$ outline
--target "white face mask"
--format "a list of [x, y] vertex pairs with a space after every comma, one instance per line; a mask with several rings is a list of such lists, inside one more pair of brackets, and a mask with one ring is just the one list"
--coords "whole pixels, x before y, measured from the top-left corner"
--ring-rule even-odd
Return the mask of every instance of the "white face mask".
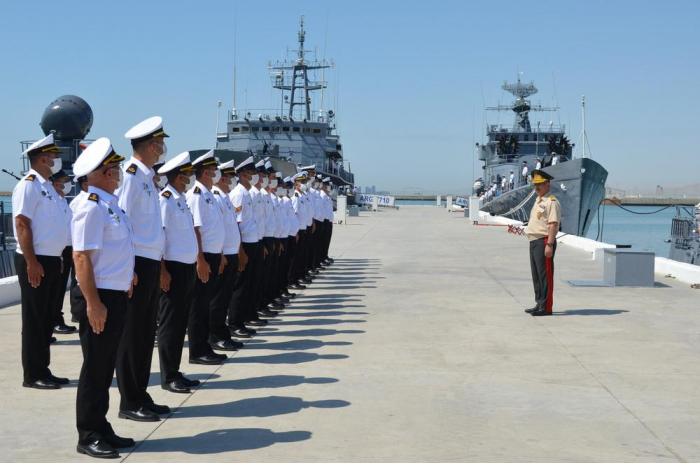
[[286, 196], [287, 192], [288, 191], [284, 188], [278, 188], [277, 192], [279, 197], [283, 197]]
[[307, 190], [307, 184], [300, 184], [300, 191], [302, 192], [306, 192]]
[[259, 179], [259, 175], [257, 174], [252, 174], [252, 177], [250, 181], [251, 186], [253, 186], [257, 183]]
[[188, 190], [193, 187], [196, 181], [196, 177], [194, 174], [192, 175], [187, 176], [188, 180], [188, 182], [186, 185], [186, 189]]
[[[118, 173], [117, 188], [119, 188], [122, 186], [123, 182], [123, 175], [124, 175], [122, 170], [120, 167], [116, 169], [116, 170]], [[112, 175], [114, 173], [115, 169], [112, 169]], [[112, 176], [112, 180], [114, 181], [114, 177]]]
[[266, 188], [269, 182], [267, 177], [263, 177], [261, 181], [261, 186], [262, 188]]
[[64, 195], [68, 195], [70, 192], [72, 188], [72, 182], [66, 182], [68, 183], [64, 183], [61, 185], [62, 191]]
[[59, 158], [52, 159], [53, 163], [54, 164], [50, 167], [51, 173], [52, 175], [57, 173], [58, 172], [62, 169], [62, 158], [58, 157]]
[[163, 189], [166, 185], [167, 180], [165, 177], [161, 176], [160, 176], [158, 180], [157, 179], [156, 184], [159, 189]]
[[215, 170], [217, 171], [214, 171], [214, 176], [212, 179], [214, 184], [218, 183], [220, 181], [221, 177], [221, 173], [219, 170]]
[[164, 160], [167, 154], [167, 145], [163, 144], [162, 147], [162, 152], [158, 157], [158, 159], [156, 163], [162, 163]]
[[278, 181], [275, 179], [270, 182], [270, 187], [272, 188], [276, 188], [278, 184]]
[[232, 177], [230, 180], [230, 184], [232, 188], [238, 185], [238, 177]]

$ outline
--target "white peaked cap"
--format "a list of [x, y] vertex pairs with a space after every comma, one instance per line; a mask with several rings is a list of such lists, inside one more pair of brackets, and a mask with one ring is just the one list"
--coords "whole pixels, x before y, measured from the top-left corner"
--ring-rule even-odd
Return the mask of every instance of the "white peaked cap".
[[254, 168], [254, 160], [253, 156], [250, 156], [240, 164], [237, 166], [235, 168], [237, 172], [241, 172], [243, 170], [253, 170]]
[[216, 159], [214, 155], [214, 150], [210, 150], [204, 154], [191, 162], [195, 166], [200, 165], [204, 166], [209, 165], [216, 165], [217, 163]]
[[58, 147], [56, 149], [53, 132], [47, 136], [31, 144], [26, 150], [22, 152], [22, 155], [26, 155], [31, 152], [36, 151], [38, 152], [33, 154], [37, 154], [41, 151], [51, 152], [49, 151], [58, 152]]
[[80, 155], [73, 165], [73, 174], [78, 177], [86, 175], [92, 172], [98, 168], [105, 165], [116, 162], [122, 162], [124, 158], [116, 153], [113, 148], [109, 139], [105, 137], [96, 140], [87, 147]]
[[164, 164], [157, 172], [159, 174], [166, 174], [172, 171], [177, 170], [187, 170], [194, 171], [194, 170], [190, 161], [190, 153], [187, 151], [179, 154]]

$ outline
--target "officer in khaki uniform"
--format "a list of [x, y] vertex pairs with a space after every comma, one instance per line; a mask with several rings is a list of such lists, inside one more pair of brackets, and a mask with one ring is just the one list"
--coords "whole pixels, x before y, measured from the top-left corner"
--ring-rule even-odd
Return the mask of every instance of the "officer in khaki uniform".
[[561, 219], [561, 206], [554, 196], [550, 194], [550, 181], [554, 177], [541, 170], [532, 170], [532, 183], [537, 196], [531, 212], [526, 232], [529, 240], [530, 259], [536, 303], [535, 307], [525, 310], [535, 316], [545, 316], [552, 315], [553, 289], [554, 256], [556, 249], [556, 237]]

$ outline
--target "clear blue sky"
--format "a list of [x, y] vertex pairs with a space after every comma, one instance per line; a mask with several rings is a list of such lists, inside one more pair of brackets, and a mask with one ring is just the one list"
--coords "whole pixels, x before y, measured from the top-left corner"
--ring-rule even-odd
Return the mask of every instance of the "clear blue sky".
[[[402, 193], [405, 187], [422, 187], [424, 193], [467, 192], [472, 182], [473, 143], [483, 138], [483, 106], [510, 100], [499, 88], [503, 81], [516, 79], [518, 68], [541, 89], [532, 101], [551, 105], [556, 84], [561, 119], [574, 142], [581, 131], [580, 98], [585, 93], [588, 102], [587, 125], [593, 156], [610, 171], [608, 185], [628, 190], [699, 183], [697, 126], [700, 110], [693, 97], [700, 77], [700, 8], [697, 1], [642, 2], [636, 1], [541, 1], [537, 2], [485, 1], [297, 1], [293, 2], [199, 1], [29, 1], [4, 1], [0, 6], [0, 147], [3, 168], [20, 171], [19, 140], [41, 138], [39, 119], [48, 104], [62, 94], [77, 94], [91, 105], [96, 119], [89, 137], [109, 136], [119, 152], [130, 154], [123, 135], [130, 126], [151, 115], [164, 116], [170, 156], [188, 149], [213, 147], [217, 100], [231, 108], [234, 17], [237, 13], [238, 108], [243, 107], [245, 86], [249, 108], [272, 107], [267, 61], [282, 58], [287, 46], [295, 48], [299, 14], [307, 16], [307, 45], [322, 53], [328, 21], [327, 57], [335, 60], [337, 67], [327, 78], [332, 85], [325, 109], [331, 109], [337, 93], [339, 122], [346, 156], [359, 183]], [[15, 181], [3, 175], [0, 189], [10, 189]], [[500, 122], [511, 123], [511, 115], [502, 115]]]

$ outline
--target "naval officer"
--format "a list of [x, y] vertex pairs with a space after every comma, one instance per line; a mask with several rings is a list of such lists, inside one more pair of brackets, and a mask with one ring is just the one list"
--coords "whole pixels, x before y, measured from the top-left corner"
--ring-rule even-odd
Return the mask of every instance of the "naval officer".
[[197, 241], [194, 229], [193, 219], [186, 202], [185, 193], [187, 187], [196, 183], [194, 169], [190, 161], [190, 152], [185, 152], [176, 156], [161, 167], [158, 172], [160, 176], [167, 179], [167, 184], [159, 196], [160, 210], [165, 236], [165, 249], [161, 267], [159, 312], [158, 316], [159, 322], [157, 334], [160, 365], [161, 387], [169, 392], [180, 393], [190, 393], [190, 387], [200, 385], [199, 381], [186, 378], [180, 371], [184, 343], [191, 306], [194, 296], [196, 272], [195, 264], [198, 252]]
[[209, 342], [209, 314], [211, 301], [216, 283], [226, 264], [223, 248], [225, 239], [225, 226], [223, 216], [211, 192], [213, 185], [219, 181], [222, 176], [212, 149], [192, 162], [196, 170], [196, 181], [193, 188], [186, 193], [187, 203], [193, 216], [198, 248], [196, 267], [195, 297], [191, 307], [188, 328], [189, 352], [189, 362], [193, 364], [215, 365], [223, 363], [228, 357], [223, 354], [215, 354]]
[[109, 407], [109, 389], [114, 375], [117, 353], [127, 315], [127, 300], [136, 278], [134, 271], [134, 251], [131, 228], [128, 219], [119, 206], [114, 192], [120, 183], [123, 175], [118, 163], [125, 159], [117, 154], [107, 138], [100, 138], [91, 144], [79, 157], [73, 166], [74, 173], [78, 176], [87, 175], [88, 186], [88, 196], [76, 206], [72, 224], [73, 255], [79, 287], [86, 302], [85, 311], [75, 314], [78, 318], [83, 361], [78, 384], [76, 402], [76, 420], [79, 437], [77, 452], [100, 458], [117, 458], [120, 454], [114, 449], [133, 446], [134, 440], [117, 436], [106, 418]]
[[329, 249], [332, 236], [332, 226], [334, 218], [333, 203], [330, 194], [330, 190], [332, 183], [330, 177], [322, 178], [321, 197], [323, 205], [324, 232], [321, 262], [322, 264], [328, 266], [334, 261], [329, 257]]
[[550, 194], [550, 181], [554, 178], [549, 174], [541, 170], [532, 170], [532, 183], [537, 196], [531, 211], [526, 233], [529, 240], [529, 250], [536, 305], [525, 311], [535, 316], [545, 316], [552, 315], [554, 258], [556, 247], [556, 237], [561, 219], [561, 205], [554, 196]]
[[68, 241], [68, 229], [65, 225], [67, 218], [60, 204], [58, 195], [48, 178], [63, 167], [59, 151], [51, 134], [29, 146], [23, 153], [29, 160], [31, 168], [15, 187], [12, 196], [12, 206], [14, 234], [18, 241], [15, 257], [15, 263], [21, 294], [22, 320], [22, 350], [23, 386], [38, 389], [58, 389], [63, 384], [68, 384], [68, 379], [53, 376], [49, 368], [51, 335], [54, 327], [55, 305], [65, 287], [61, 288], [61, 255]]
[[221, 173], [219, 181], [211, 188], [214, 198], [222, 214], [225, 231], [223, 253], [227, 263], [213, 288], [209, 316], [209, 342], [213, 350], [231, 351], [242, 348], [244, 344], [233, 340], [226, 320], [233, 292], [240, 274], [244, 270], [247, 259], [241, 244], [241, 236], [234, 207], [229, 197], [233, 184], [236, 179], [234, 161], [229, 161], [218, 166]]
[[255, 334], [255, 330], [246, 326], [265, 326], [267, 322], [260, 319], [255, 310], [255, 301], [253, 291], [253, 279], [262, 260], [261, 245], [259, 241], [259, 230], [255, 215], [254, 203], [249, 191], [253, 189], [258, 180], [258, 175], [252, 155], [234, 168], [238, 178], [238, 183], [228, 195], [234, 207], [241, 236], [241, 248], [248, 260], [246, 267], [240, 271], [234, 285], [228, 310], [228, 324], [231, 335], [240, 338], [248, 338]]
[[154, 344], [160, 295], [160, 270], [165, 242], [157, 189], [153, 182], [154, 173], [153, 166], [164, 158], [167, 151], [164, 140], [168, 135], [164, 132], [162, 118], [156, 116], [145, 120], [130, 129], [124, 136], [131, 141], [133, 156], [123, 167], [124, 183], [115, 193], [120, 207], [129, 219], [132, 227], [135, 256], [135, 274], [142, 276], [129, 301], [122, 342], [119, 348], [117, 364], [117, 380], [121, 397], [119, 417], [137, 421], [160, 421], [159, 415], [171, 412], [168, 406], [155, 404], [147, 390]]
[[[71, 191], [73, 184], [69, 175], [65, 171], [61, 170], [51, 176], [50, 179], [54, 188], [58, 194], [58, 201], [60, 206], [64, 212], [63, 216], [65, 225], [68, 232], [68, 241], [62, 253], [61, 283], [60, 281], [61, 288], [66, 288], [68, 280], [73, 270], [72, 249], [71, 234], [70, 230], [72, 218], [72, 211], [65, 197]], [[56, 301], [53, 334], [69, 334], [74, 332], [78, 329], [74, 326], [66, 325], [63, 315], [63, 304], [65, 296], [65, 291], [61, 291]]]

